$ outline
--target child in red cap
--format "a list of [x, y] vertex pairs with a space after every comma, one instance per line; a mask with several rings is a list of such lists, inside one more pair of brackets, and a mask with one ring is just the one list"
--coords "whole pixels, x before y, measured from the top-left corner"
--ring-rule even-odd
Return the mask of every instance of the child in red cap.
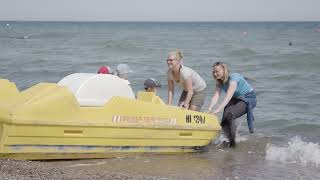
[[97, 73], [100, 74], [112, 74], [111, 69], [109, 66], [101, 66], [98, 71]]

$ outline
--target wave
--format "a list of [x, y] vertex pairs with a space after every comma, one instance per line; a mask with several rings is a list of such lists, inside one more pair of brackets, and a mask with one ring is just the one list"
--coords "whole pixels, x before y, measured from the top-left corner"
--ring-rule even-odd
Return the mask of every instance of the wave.
[[[285, 132], [302, 133], [308, 134], [315, 133], [319, 132], [320, 128], [320, 125], [314, 124], [297, 124], [295, 125], [291, 125], [284, 128], [280, 129], [280, 131]], [[304, 105], [305, 108], [308, 105]]]
[[23, 35], [19, 36], [0, 36], [0, 38], [16, 39], [29, 39], [32, 37], [27, 35], [26, 35]]
[[275, 59], [271, 65], [273, 66], [271, 67], [277, 68], [277, 67], [281, 69], [284, 68], [291, 68], [289, 67], [296, 69], [296, 68], [309, 66], [310, 67], [319, 67], [320, 63], [319, 58], [320, 58], [320, 54], [317, 52], [291, 52], [293, 53], [289, 53], [277, 55], [272, 55], [271, 58]]
[[265, 160], [279, 162], [287, 164], [292, 163], [294, 163], [299, 164], [304, 166], [309, 165], [316, 166], [316, 167], [320, 166], [320, 146], [318, 143], [306, 142], [302, 141], [300, 137], [297, 136], [289, 140], [288, 144], [282, 146], [280, 145], [276, 145], [268, 144], [266, 148], [266, 153]]
[[290, 80], [301, 77], [299, 76], [300, 75], [294, 72], [291, 72], [287, 73], [280, 73], [268, 76], [272, 79], [277, 80], [281, 80], [286, 81]]
[[243, 49], [235, 50], [234, 50], [228, 53], [229, 55], [234, 56], [245, 56], [256, 55], [257, 53], [256, 51], [250, 48], [241, 48]]
[[64, 39], [64, 40], [73, 38], [77, 37], [77, 34], [72, 32], [58, 31], [54, 32], [41, 32], [33, 33], [33, 37], [35, 37], [37, 39], [44, 39], [42, 40], [49, 39]]
[[130, 41], [125, 40], [123, 41], [122, 41], [109, 40], [105, 42], [103, 46], [106, 49], [110, 48], [123, 49], [137, 49], [142, 46], [137, 44], [137, 43]]

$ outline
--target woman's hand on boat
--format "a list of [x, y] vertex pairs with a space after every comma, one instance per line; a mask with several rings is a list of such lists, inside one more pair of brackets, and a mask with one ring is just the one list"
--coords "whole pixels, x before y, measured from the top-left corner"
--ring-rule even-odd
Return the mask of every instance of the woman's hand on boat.
[[184, 102], [180, 104], [180, 107], [187, 109], [189, 109], [189, 107], [190, 105], [186, 103], [184, 103]]
[[216, 114], [220, 112], [220, 109], [215, 109], [210, 113], [215, 114]]
[[210, 108], [208, 108], [206, 112], [206, 113], [211, 114], [216, 114], [220, 112], [220, 109], [217, 108], [213, 110]]

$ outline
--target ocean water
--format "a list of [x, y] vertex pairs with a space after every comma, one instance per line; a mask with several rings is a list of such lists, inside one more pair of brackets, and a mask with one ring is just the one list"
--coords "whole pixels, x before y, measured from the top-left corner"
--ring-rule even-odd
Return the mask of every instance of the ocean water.
[[[162, 99], [167, 100], [166, 70], [167, 72], [166, 55], [170, 50], [181, 49], [184, 53], [183, 63], [197, 71], [206, 81], [208, 88], [208, 95], [204, 108], [208, 107], [209, 99], [214, 90], [214, 82], [211, 75], [211, 67], [214, 61], [222, 61], [228, 63], [232, 72], [237, 72], [245, 76], [254, 87], [257, 93], [258, 104], [254, 111], [255, 117], [255, 134], [251, 135], [248, 132], [245, 117], [241, 118], [242, 122], [237, 139], [238, 145], [236, 149], [227, 149], [219, 146], [219, 139], [208, 146], [208, 151], [203, 153], [176, 155], [147, 155], [134, 158], [118, 158], [110, 160], [87, 160], [81, 163], [94, 164], [100, 164], [91, 167], [136, 174], [142, 174], [160, 177], [164, 179], [298, 179], [320, 179], [320, 31], [320, 22], [242, 22], [236, 23], [224, 22], [40, 22], [0, 22], [0, 77], [8, 79], [16, 83], [19, 89], [22, 90], [40, 82], [57, 82], [65, 76], [77, 72], [96, 72], [101, 65], [107, 65], [113, 68], [120, 63], [128, 63], [133, 70], [129, 78], [135, 92], [142, 90], [144, 80], [150, 77], [156, 78], [163, 86], [158, 93]], [[68, 166], [75, 165], [80, 162], [69, 161], [67, 162], [55, 162]], [[174, 99], [176, 103], [180, 94], [179, 88]]]

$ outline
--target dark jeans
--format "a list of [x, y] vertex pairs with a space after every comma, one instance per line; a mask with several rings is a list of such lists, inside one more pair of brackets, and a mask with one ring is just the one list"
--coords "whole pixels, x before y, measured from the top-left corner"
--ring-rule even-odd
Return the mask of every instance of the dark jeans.
[[224, 109], [221, 125], [224, 132], [226, 136], [230, 141], [230, 145], [231, 147], [233, 143], [235, 146], [235, 138], [236, 132], [235, 119], [236, 119], [247, 113], [247, 103], [239, 99], [233, 98], [229, 101], [229, 102]]

